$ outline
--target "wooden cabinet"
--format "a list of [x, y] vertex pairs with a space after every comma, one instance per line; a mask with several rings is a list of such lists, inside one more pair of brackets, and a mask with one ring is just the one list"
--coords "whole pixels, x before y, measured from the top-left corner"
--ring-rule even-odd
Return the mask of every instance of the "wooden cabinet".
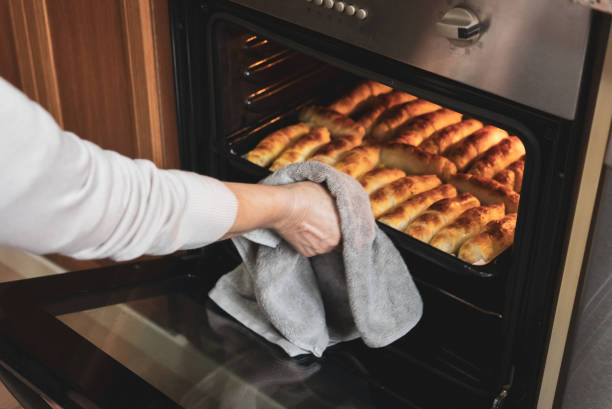
[[[0, 75], [19, 88], [49, 111], [63, 128], [108, 149], [114, 150], [129, 157], [150, 159], [159, 167], [180, 168], [179, 159], [168, 10], [167, 0], [0, 0]], [[50, 259], [70, 270], [88, 268], [109, 264], [109, 260], [81, 261], [51, 254]]]
[[160, 167], [179, 168], [178, 147], [167, 0], [116, 0], [94, 1], [70, 0], [0, 0], [0, 75], [18, 87], [48, 110], [62, 127], [107, 149], [112, 149], [130, 157], [151, 159]]

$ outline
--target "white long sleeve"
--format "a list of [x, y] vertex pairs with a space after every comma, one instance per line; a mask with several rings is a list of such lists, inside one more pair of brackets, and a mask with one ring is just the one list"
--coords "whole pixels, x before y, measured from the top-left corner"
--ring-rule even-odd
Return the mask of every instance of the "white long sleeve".
[[114, 152], [105, 150], [68, 132], [62, 131], [47, 112], [0, 77], [0, 245], [18, 248], [38, 253], [60, 253], [78, 258], [100, 258], [109, 257], [119, 260], [131, 259], [144, 254], [167, 254], [177, 250], [201, 247], [222, 237], [233, 224], [237, 210], [237, 199], [224, 184], [212, 178], [183, 171], [157, 169], [151, 161], [130, 159]]

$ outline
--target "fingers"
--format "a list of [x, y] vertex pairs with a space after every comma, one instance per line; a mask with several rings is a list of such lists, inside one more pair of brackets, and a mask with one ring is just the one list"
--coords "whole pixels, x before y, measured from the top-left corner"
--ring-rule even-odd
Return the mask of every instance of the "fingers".
[[302, 182], [287, 186], [293, 196], [293, 207], [286, 220], [279, 224], [276, 231], [301, 254], [307, 257], [330, 252], [340, 244], [341, 236], [338, 213], [333, 199], [324, 187], [311, 182]]

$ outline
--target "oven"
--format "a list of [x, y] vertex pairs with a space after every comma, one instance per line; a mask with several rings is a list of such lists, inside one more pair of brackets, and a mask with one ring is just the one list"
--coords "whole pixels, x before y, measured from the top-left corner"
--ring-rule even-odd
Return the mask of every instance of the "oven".
[[[422, 294], [425, 308], [422, 320], [411, 332], [386, 348], [369, 349], [358, 340], [334, 346], [320, 360], [308, 356], [290, 359], [238, 325], [205, 297], [217, 278], [240, 262], [233, 245], [225, 241], [185, 255], [107, 269], [32, 280], [1, 286], [3, 312], [29, 305], [21, 317], [39, 325], [38, 330], [24, 325], [16, 315], [1, 315], [3, 379], [28, 379], [35, 390], [66, 407], [269, 407], [502, 408], [535, 408], [538, 401], [571, 225], [610, 22], [606, 16], [570, 2], [434, 1], [235, 0], [185, 1], [169, 1], [182, 168], [232, 181], [257, 182], [271, 171], [248, 161], [248, 155], [265, 136], [300, 121], [300, 112], [312, 105], [327, 106], [367, 79], [427, 101], [517, 136], [524, 149], [524, 172], [513, 244], [491, 260], [474, 264], [445, 253], [382, 222], [378, 224], [399, 249]], [[55, 340], [52, 345], [40, 341], [38, 333]], [[169, 357], [154, 358], [160, 350]]]

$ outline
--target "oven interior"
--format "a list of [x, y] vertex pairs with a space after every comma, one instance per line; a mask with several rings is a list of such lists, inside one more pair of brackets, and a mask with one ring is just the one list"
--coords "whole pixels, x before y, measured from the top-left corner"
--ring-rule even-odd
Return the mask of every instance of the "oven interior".
[[[560, 257], [554, 256], [561, 246], [564, 226], [556, 222], [570, 205], [564, 200], [570, 192], [576, 139], [570, 135], [571, 123], [456, 83], [371, 54], [334, 40], [273, 21], [266, 17], [228, 6], [219, 14], [208, 8], [200, 15], [181, 16], [187, 40], [174, 39], [182, 160], [185, 168], [233, 181], [255, 182], [270, 174], [268, 170], [248, 162], [244, 157], [263, 138], [278, 129], [296, 122], [299, 110], [311, 104], [327, 105], [365, 79], [375, 80], [503, 129], [520, 138], [526, 148], [525, 173], [514, 245], [484, 267], [470, 265], [380, 223], [380, 227], [391, 237], [403, 256], [422, 294], [425, 306], [423, 319], [412, 332], [390, 346], [379, 350], [369, 349], [356, 341], [338, 347], [352, 352], [373, 382], [422, 408], [432, 408], [451, 403], [458, 407], [490, 407], [505, 389], [511, 389], [510, 399], [518, 402], [533, 398], [546, 334], [544, 320], [551, 302]], [[235, 263], [240, 262], [236, 253], [230, 244], [217, 251]]]

